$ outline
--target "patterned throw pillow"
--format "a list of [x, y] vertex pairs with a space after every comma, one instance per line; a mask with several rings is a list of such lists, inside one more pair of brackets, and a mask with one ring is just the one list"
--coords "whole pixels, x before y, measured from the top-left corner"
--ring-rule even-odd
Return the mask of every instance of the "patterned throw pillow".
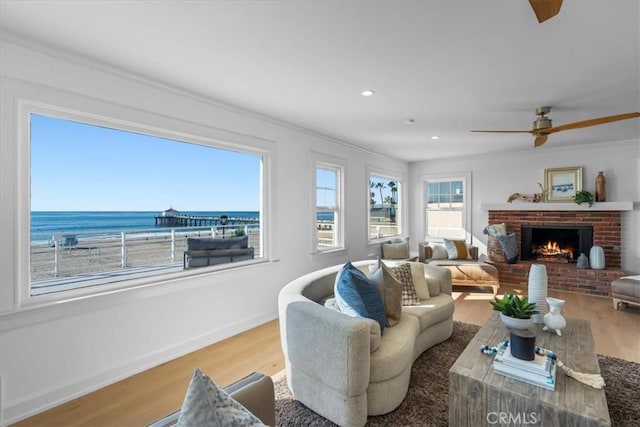
[[176, 425], [180, 427], [219, 426], [265, 426], [262, 422], [243, 406], [229, 395], [220, 387], [198, 369], [196, 369], [187, 390], [179, 418]]
[[369, 318], [378, 322], [380, 326], [380, 333], [383, 333], [386, 322], [386, 317], [382, 301], [374, 285], [367, 276], [350, 262], [347, 262], [340, 270], [336, 276], [334, 287], [334, 292], [337, 306], [341, 312], [352, 316]]
[[448, 258], [452, 260], [455, 259], [469, 259], [469, 254], [467, 248], [466, 242], [463, 240], [458, 240], [444, 239], [444, 244], [448, 254]]
[[417, 296], [412, 277], [411, 272], [411, 268], [410, 264], [406, 263], [396, 267], [394, 267], [391, 269], [394, 276], [400, 280], [403, 284], [402, 291], [402, 305], [406, 306], [415, 305], [419, 304], [419, 300]]

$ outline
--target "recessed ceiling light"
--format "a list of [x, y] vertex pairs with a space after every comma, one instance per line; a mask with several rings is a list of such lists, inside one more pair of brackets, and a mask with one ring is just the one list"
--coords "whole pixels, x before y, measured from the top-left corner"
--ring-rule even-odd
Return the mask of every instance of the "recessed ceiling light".
[[440, 136], [435, 135], [431, 137], [431, 139], [436, 140], [440, 138]]
[[364, 96], [366, 97], [374, 95], [376, 93], [373, 90], [369, 89], [361, 92], [362, 96]]

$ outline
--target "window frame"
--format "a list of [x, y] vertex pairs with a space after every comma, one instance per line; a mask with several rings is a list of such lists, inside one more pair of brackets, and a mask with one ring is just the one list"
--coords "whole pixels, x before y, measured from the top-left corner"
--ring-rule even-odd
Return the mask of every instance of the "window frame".
[[407, 178], [406, 174], [394, 171], [386, 170], [369, 166], [366, 173], [366, 185], [367, 193], [371, 193], [370, 183], [372, 177], [378, 178], [382, 178], [387, 181], [396, 181], [398, 185], [396, 209], [396, 218], [398, 233], [393, 235], [372, 238], [370, 233], [371, 225], [371, 210], [370, 197], [366, 197], [366, 228], [367, 244], [370, 245], [378, 244], [400, 236], [405, 236], [407, 233], [407, 201]]
[[443, 242], [444, 237], [428, 235], [427, 210], [428, 212], [428, 187], [430, 183], [441, 182], [462, 181], [463, 189], [463, 207], [459, 210], [462, 214], [461, 224], [464, 234], [464, 239], [467, 243], [471, 244], [473, 240], [471, 230], [471, 172], [456, 172], [452, 173], [426, 174], [421, 176], [421, 190], [422, 206], [421, 213], [422, 219], [420, 222], [422, 229], [421, 234], [426, 242]]
[[[167, 120], [167, 118], [148, 113], [139, 114], [133, 113], [134, 121], [115, 117], [118, 110], [97, 101], [93, 106], [97, 111], [106, 110], [108, 114], [89, 112], [86, 104], [80, 110], [23, 99], [17, 99], [18, 167], [18, 193], [24, 195], [18, 198], [16, 213], [18, 226], [17, 235], [18, 269], [15, 292], [16, 300], [16, 308], [45, 305], [112, 294], [116, 292], [154, 287], [186, 277], [219, 272], [267, 262], [274, 257], [271, 238], [273, 231], [271, 226], [270, 203], [271, 174], [273, 169], [273, 147], [265, 141], [243, 135], [239, 137], [232, 137], [216, 130], [177, 119]], [[42, 115], [54, 118], [168, 139], [178, 142], [197, 144], [202, 146], [251, 154], [261, 157], [260, 174], [260, 241], [261, 255], [254, 260], [219, 265], [190, 270], [175, 271], [140, 277], [135, 276], [108, 283], [96, 283], [86, 286], [62, 291], [31, 296], [30, 254], [31, 180], [31, 161], [30, 119], [32, 114]], [[175, 130], [147, 123], [175, 124]]]
[[[311, 244], [311, 254], [317, 254], [330, 253], [346, 249], [345, 242], [345, 221], [344, 206], [345, 164], [344, 160], [328, 156], [318, 153], [312, 153], [311, 184], [312, 189], [311, 216], [312, 223]], [[334, 237], [334, 246], [325, 248], [320, 248], [318, 243], [317, 216], [318, 211], [317, 198], [318, 183], [317, 180], [317, 169], [325, 169], [337, 171], [336, 194], [336, 202], [337, 206], [333, 209], [335, 222]]]

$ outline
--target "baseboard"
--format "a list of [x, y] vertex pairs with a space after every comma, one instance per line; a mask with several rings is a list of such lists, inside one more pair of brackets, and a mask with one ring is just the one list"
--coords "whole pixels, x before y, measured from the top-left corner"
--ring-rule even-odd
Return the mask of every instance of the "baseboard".
[[15, 403], [2, 402], [2, 410], [0, 414], [1, 426], [9, 425], [52, 408], [79, 397], [179, 357], [263, 324], [277, 318], [277, 313], [263, 313], [219, 330], [179, 344], [115, 368], [103, 372], [99, 374], [52, 389], [41, 391]]

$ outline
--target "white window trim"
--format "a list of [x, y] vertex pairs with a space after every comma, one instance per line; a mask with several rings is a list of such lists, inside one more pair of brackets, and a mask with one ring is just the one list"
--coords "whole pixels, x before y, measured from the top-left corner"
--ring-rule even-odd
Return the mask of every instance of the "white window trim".
[[471, 195], [471, 172], [453, 172], [451, 173], [425, 174], [421, 176], [421, 194], [422, 203], [420, 224], [421, 230], [420, 236], [423, 236], [425, 241], [438, 242], [443, 242], [442, 238], [427, 235], [427, 227], [425, 215], [427, 208], [427, 202], [425, 198], [426, 189], [429, 182], [440, 181], [444, 181], [463, 180], [464, 207], [462, 210], [463, 220], [462, 220], [465, 231], [465, 241], [470, 244], [474, 243], [471, 231], [471, 208], [472, 204]]
[[[242, 268], [276, 259], [273, 248], [270, 201], [272, 197], [273, 145], [268, 141], [242, 135], [224, 135], [219, 131], [199, 126], [200, 133], [193, 133], [194, 124], [175, 119], [171, 121], [178, 129], [183, 128], [190, 130], [173, 130], [140, 123], [150, 118], [159, 123], [167, 123], [167, 118], [150, 114], [128, 113], [133, 116], [133, 121], [85, 111], [89, 109], [85, 104], [81, 110], [62, 107], [24, 99], [17, 99], [18, 166], [19, 170], [17, 188], [20, 195], [16, 208], [16, 214], [18, 226], [17, 237], [18, 269], [14, 292], [15, 300], [13, 312], [34, 307], [41, 307], [68, 302], [110, 296], [131, 290], [145, 290], [152, 286], [174, 282], [181, 278]], [[30, 191], [30, 114], [36, 114], [131, 132], [135, 132], [168, 139], [258, 155], [262, 157], [260, 186], [261, 190], [260, 208], [262, 257], [253, 261], [248, 261], [234, 265], [222, 265], [190, 271], [173, 272], [141, 278], [135, 278], [59, 292], [32, 296], [30, 292]], [[113, 112], [113, 107], [98, 101], [90, 102], [96, 111], [105, 110]], [[126, 116], [127, 108], [118, 108]]]
[[[311, 152], [311, 207], [311, 255], [333, 253], [346, 250], [345, 239], [345, 215], [344, 211], [345, 199], [345, 182], [346, 160], [337, 158], [316, 152]], [[336, 246], [322, 250], [318, 248], [317, 235], [317, 231], [315, 227], [317, 206], [316, 196], [317, 184], [316, 178], [317, 168], [338, 169], [338, 186], [337, 190], [338, 210], [338, 214], [336, 220], [338, 227], [334, 230], [336, 237]]]
[[408, 181], [407, 174], [405, 173], [368, 166], [366, 169], [366, 186], [368, 193], [370, 190], [369, 185], [372, 174], [374, 176], [397, 181], [400, 185], [400, 190], [398, 193], [398, 205], [400, 208], [400, 215], [396, 217], [399, 233], [395, 236], [388, 236], [380, 238], [371, 238], [369, 229], [371, 220], [369, 197], [366, 198], [366, 236], [368, 245], [373, 245], [388, 241], [391, 237], [402, 236], [407, 236], [408, 228], [408, 196], [408, 187], [407, 183]]

